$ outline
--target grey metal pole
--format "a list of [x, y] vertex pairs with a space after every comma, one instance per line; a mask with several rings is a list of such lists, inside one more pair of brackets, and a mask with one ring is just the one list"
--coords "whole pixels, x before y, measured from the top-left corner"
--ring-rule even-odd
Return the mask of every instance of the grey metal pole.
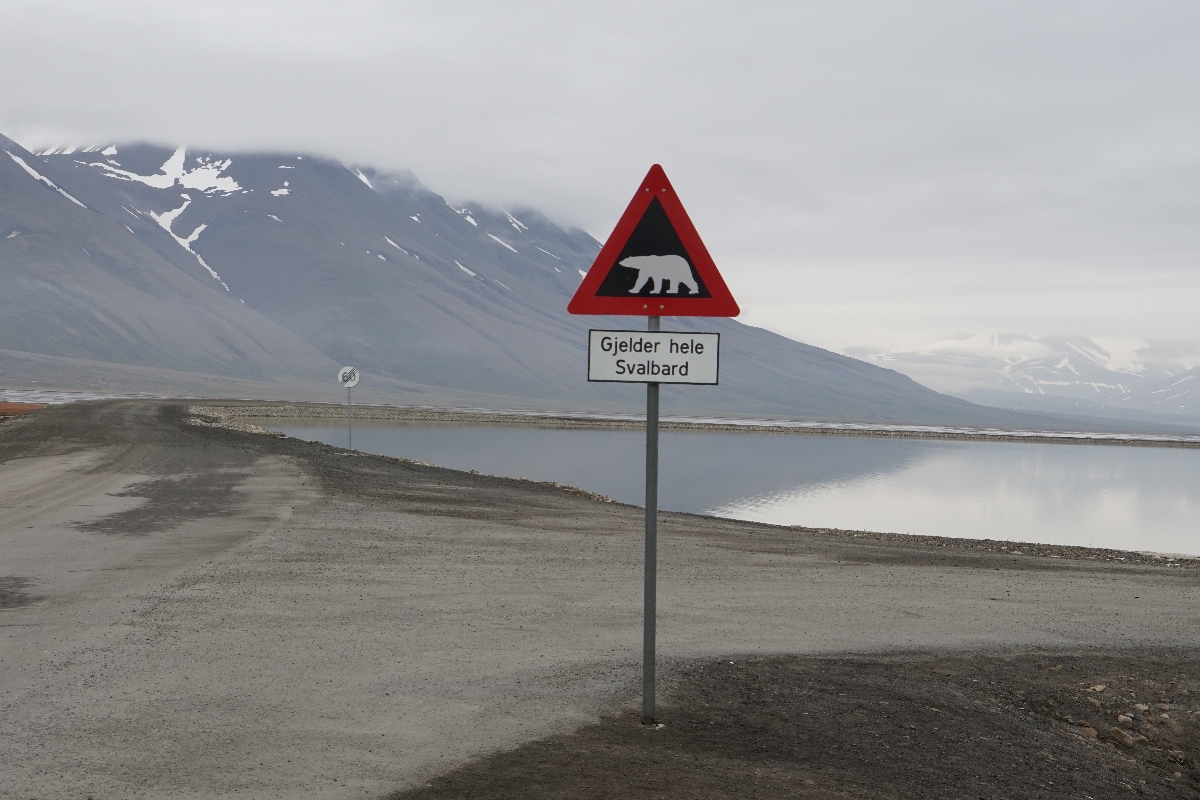
[[352, 428], [351, 395], [351, 388], [347, 386], [347, 400], [348, 422], [348, 449], [353, 450], [352, 441]]
[[[656, 580], [657, 552], [658, 458], [659, 394], [660, 384], [651, 382], [647, 384], [646, 451], [645, 546], [643, 659], [643, 723], [654, 722], [655, 712]], [[655, 332], [660, 331], [660, 317], [651, 315], [648, 319], [648, 331]]]

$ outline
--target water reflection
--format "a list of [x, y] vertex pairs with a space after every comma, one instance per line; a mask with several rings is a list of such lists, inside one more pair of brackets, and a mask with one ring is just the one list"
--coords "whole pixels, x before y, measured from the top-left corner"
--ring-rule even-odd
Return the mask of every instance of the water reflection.
[[1200, 552], [1200, 452], [1193, 450], [1112, 446], [949, 442], [933, 444], [904, 470], [886, 475], [795, 486], [782, 492], [765, 492], [714, 507], [713, 514], [773, 523], [810, 525], [936, 535], [1007, 539], [1192, 554]]
[[[1200, 552], [1200, 450], [1119, 446], [931, 441], [859, 437], [663, 431], [661, 440], [661, 508], [775, 523], [979, 538], [1009, 539], [1194, 554]], [[643, 498], [644, 435], [640, 431], [406, 425], [356, 425], [355, 445], [366, 451], [415, 459], [453, 468], [579, 486], [623, 502], [640, 504]], [[274, 419], [265, 424], [293, 436], [345, 446], [346, 428], [286, 424]]]
[[[705, 513], [724, 504], [786, 492], [802, 485], [843, 481], [902, 470], [923, 453], [923, 442], [906, 442], [911, 446], [897, 449], [890, 440], [860, 438], [662, 431], [660, 449], [660, 508], [671, 510]], [[579, 486], [623, 502], [641, 504], [644, 499], [644, 433], [633, 430], [595, 430], [510, 427], [411, 425], [356, 425], [353, 438], [358, 449], [381, 454], [405, 457], [453, 468]], [[260, 419], [259, 423], [293, 436], [346, 446], [345, 427], [283, 425]]]

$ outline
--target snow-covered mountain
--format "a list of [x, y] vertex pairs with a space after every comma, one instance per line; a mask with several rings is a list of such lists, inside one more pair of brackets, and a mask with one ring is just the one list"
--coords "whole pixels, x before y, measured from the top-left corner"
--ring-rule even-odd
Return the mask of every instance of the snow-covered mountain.
[[[0, 385], [269, 397], [338, 397], [332, 385], [337, 365], [354, 364], [367, 376], [358, 392], [363, 400], [570, 409], [640, 409], [642, 396], [635, 388], [585, 382], [587, 327], [644, 327], [644, 320], [571, 317], [564, 309], [601, 244], [582, 230], [564, 230], [534, 210], [452, 206], [409, 174], [387, 174], [301, 153], [226, 154], [142, 144], [31, 152], [0, 136], [0, 264], [6, 288], [0, 300]], [[977, 425], [1047, 425], [1047, 420], [989, 409], [931, 391], [897, 372], [799, 343], [731, 320], [664, 320], [664, 328], [722, 332], [722, 384], [718, 387], [672, 387], [664, 395], [664, 410], [680, 412]]]
[[294, 333], [250, 309], [224, 290], [186, 249], [177, 243], [148, 211], [132, 210], [126, 197], [95, 180], [77, 180], [80, 171], [36, 157], [0, 137], [0, 273], [3, 277], [0, 307], [0, 380], [11, 386], [41, 386], [162, 391], [177, 381], [181, 391], [195, 390], [202, 383], [184, 376], [215, 376], [231, 388], [248, 381], [296, 386], [309, 380], [303, 365], [332, 369], [333, 362]]
[[990, 406], [1037, 411], [1142, 419], [1200, 418], [1200, 388], [1200, 382], [1194, 382], [1198, 370], [1188, 366], [1187, 359], [1197, 354], [1155, 351], [1149, 344], [1125, 348], [1119, 355], [1103, 344], [1084, 337], [1021, 336], [1007, 335], [944, 341], [919, 350], [877, 352], [862, 347], [853, 354], [874, 363], [889, 366], [952, 395]]

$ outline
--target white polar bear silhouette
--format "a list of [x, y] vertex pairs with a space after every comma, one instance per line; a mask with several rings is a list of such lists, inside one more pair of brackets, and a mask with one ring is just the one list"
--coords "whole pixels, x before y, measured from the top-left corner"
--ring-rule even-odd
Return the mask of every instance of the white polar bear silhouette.
[[[622, 266], [638, 270], [638, 277], [629, 293], [638, 294], [647, 284], [651, 286], [651, 294], [662, 294], [666, 281], [670, 281], [673, 287], [671, 291], [675, 294], [679, 294], [682, 287], [687, 286], [690, 294], [698, 294], [698, 289], [687, 260], [677, 255], [630, 256], [618, 263]], [[658, 281], [656, 291], [653, 281]]]

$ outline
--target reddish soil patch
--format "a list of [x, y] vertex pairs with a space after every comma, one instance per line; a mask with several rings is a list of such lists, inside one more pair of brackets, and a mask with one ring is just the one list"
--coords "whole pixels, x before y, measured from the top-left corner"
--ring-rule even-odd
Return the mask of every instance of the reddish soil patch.
[[0, 417], [4, 417], [15, 416], [39, 409], [44, 408], [45, 404], [20, 403], [16, 402], [4, 402], [0, 401]]

